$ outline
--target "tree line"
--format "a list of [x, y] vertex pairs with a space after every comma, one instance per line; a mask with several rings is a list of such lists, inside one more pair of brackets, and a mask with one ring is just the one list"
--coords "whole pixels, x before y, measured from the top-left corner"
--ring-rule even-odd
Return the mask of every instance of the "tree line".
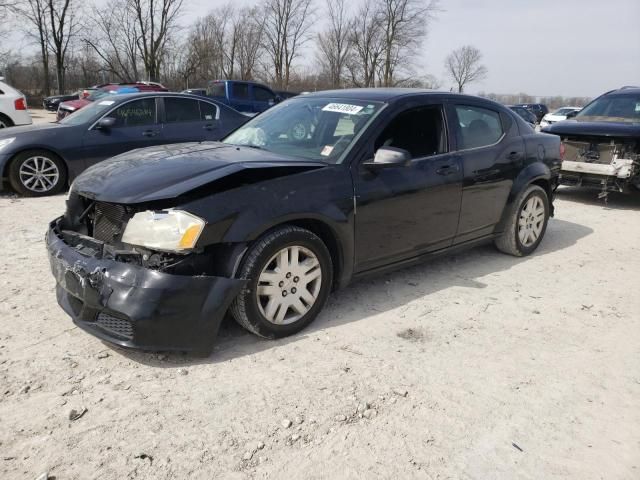
[[[419, 66], [430, 25], [441, 10], [439, 0], [317, 0], [262, 0], [252, 6], [238, 6], [231, 0], [198, 17], [189, 25], [183, 25], [184, 0], [119, 0], [87, 6], [79, 0], [0, 0], [0, 17], [10, 19], [0, 24], [0, 70], [10, 83], [32, 95], [68, 92], [84, 87], [107, 82], [158, 81], [173, 90], [206, 86], [208, 81], [218, 78], [262, 81], [279, 90], [301, 91], [348, 87], [403, 87], [443, 88], [444, 82]], [[488, 71], [482, 64], [482, 53], [468, 44], [450, 53], [444, 64], [448, 85], [458, 91], [486, 77]], [[2, 40], [12, 39], [14, 44], [18, 36], [38, 49], [30, 55], [17, 51], [2, 51]]]
[[1, 15], [15, 19], [5, 34], [14, 38], [21, 33], [28, 42], [37, 46], [37, 53], [28, 57], [20, 52], [3, 52], [1, 69], [16, 85], [29, 91], [62, 92], [106, 81], [159, 81], [174, 89], [202, 86], [210, 79], [222, 78], [264, 81], [278, 89], [314, 89], [353, 86], [413, 86], [440, 87], [440, 81], [420, 70], [417, 63], [431, 23], [440, 10], [438, 0], [361, 0], [356, 4], [342, 0], [263, 0], [253, 6], [238, 6], [232, 1], [215, 8], [185, 27], [181, 22], [185, 5], [183, 0], [117, 0], [88, 7], [79, 0], [0, 0]]

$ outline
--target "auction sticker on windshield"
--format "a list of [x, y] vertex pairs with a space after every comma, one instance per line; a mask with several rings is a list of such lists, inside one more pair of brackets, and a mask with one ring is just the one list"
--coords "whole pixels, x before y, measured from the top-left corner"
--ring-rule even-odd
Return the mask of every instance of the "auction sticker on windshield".
[[331, 103], [326, 105], [326, 106], [322, 108], [323, 111], [334, 112], [348, 114], [355, 114], [361, 111], [364, 107], [356, 105], [337, 103]]

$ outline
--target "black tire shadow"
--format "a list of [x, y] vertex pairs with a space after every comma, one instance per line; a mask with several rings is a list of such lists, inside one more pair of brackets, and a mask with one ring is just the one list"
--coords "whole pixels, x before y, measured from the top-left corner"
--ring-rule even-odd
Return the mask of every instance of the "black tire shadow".
[[[514, 266], [537, 256], [569, 248], [579, 240], [594, 232], [591, 228], [565, 220], [551, 219], [544, 239], [535, 253], [528, 257], [513, 257], [499, 252], [491, 245], [482, 246], [457, 254], [443, 257], [422, 264], [354, 283], [342, 290], [333, 293], [323, 311], [311, 325], [298, 334], [280, 340], [265, 340], [246, 331], [230, 318], [226, 318], [215, 341], [213, 353], [208, 358], [199, 358], [190, 354], [170, 353], [159, 354], [117, 349], [123, 356], [142, 364], [164, 368], [174, 368], [197, 364], [217, 363], [285, 345], [313, 335], [318, 331], [365, 319], [369, 316], [394, 309], [411, 301], [453, 286], [482, 289], [488, 285], [476, 279], [494, 273], [508, 270]], [[390, 289], [394, 290], [393, 295], [388, 294]]]

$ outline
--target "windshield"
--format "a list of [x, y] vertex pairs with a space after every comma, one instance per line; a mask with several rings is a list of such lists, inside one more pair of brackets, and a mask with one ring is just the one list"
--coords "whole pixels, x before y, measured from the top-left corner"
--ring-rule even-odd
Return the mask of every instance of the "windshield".
[[600, 121], [619, 122], [640, 123], [640, 94], [625, 94], [623, 95], [607, 95], [597, 99], [583, 109], [575, 118], [576, 120], [591, 121]]
[[101, 114], [112, 106], [116, 102], [113, 100], [105, 100], [107, 99], [89, 104], [83, 108], [78, 110], [74, 113], [65, 117], [59, 121], [60, 124], [71, 125], [80, 125], [89, 122], [97, 115]]
[[340, 162], [343, 153], [347, 151], [357, 137], [382, 108], [382, 103], [361, 100], [297, 97], [276, 106], [248, 122], [223, 140], [227, 144], [253, 147], [280, 154], [312, 160], [317, 160], [334, 163]]

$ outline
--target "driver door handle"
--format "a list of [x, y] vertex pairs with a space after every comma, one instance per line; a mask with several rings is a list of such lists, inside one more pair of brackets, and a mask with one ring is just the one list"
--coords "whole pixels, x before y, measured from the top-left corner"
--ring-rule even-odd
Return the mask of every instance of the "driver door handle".
[[158, 131], [154, 130], [146, 130], [144, 131], [143, 131], [142, 135], [146, 137], [153, 137], [157, 135], [158, 133]]
[[459, 171], [459, 167], [455, 164], [452, 164], [448, 165], [444, 165], [436, 169], [436, 173], [440, 175], [449, 175], [454, 174]]
[[215, 129], [216, 128], [215, 125], [211, 124], [207, 124], [202, 127], [202, 128], [206, 130], [211, 131]]

